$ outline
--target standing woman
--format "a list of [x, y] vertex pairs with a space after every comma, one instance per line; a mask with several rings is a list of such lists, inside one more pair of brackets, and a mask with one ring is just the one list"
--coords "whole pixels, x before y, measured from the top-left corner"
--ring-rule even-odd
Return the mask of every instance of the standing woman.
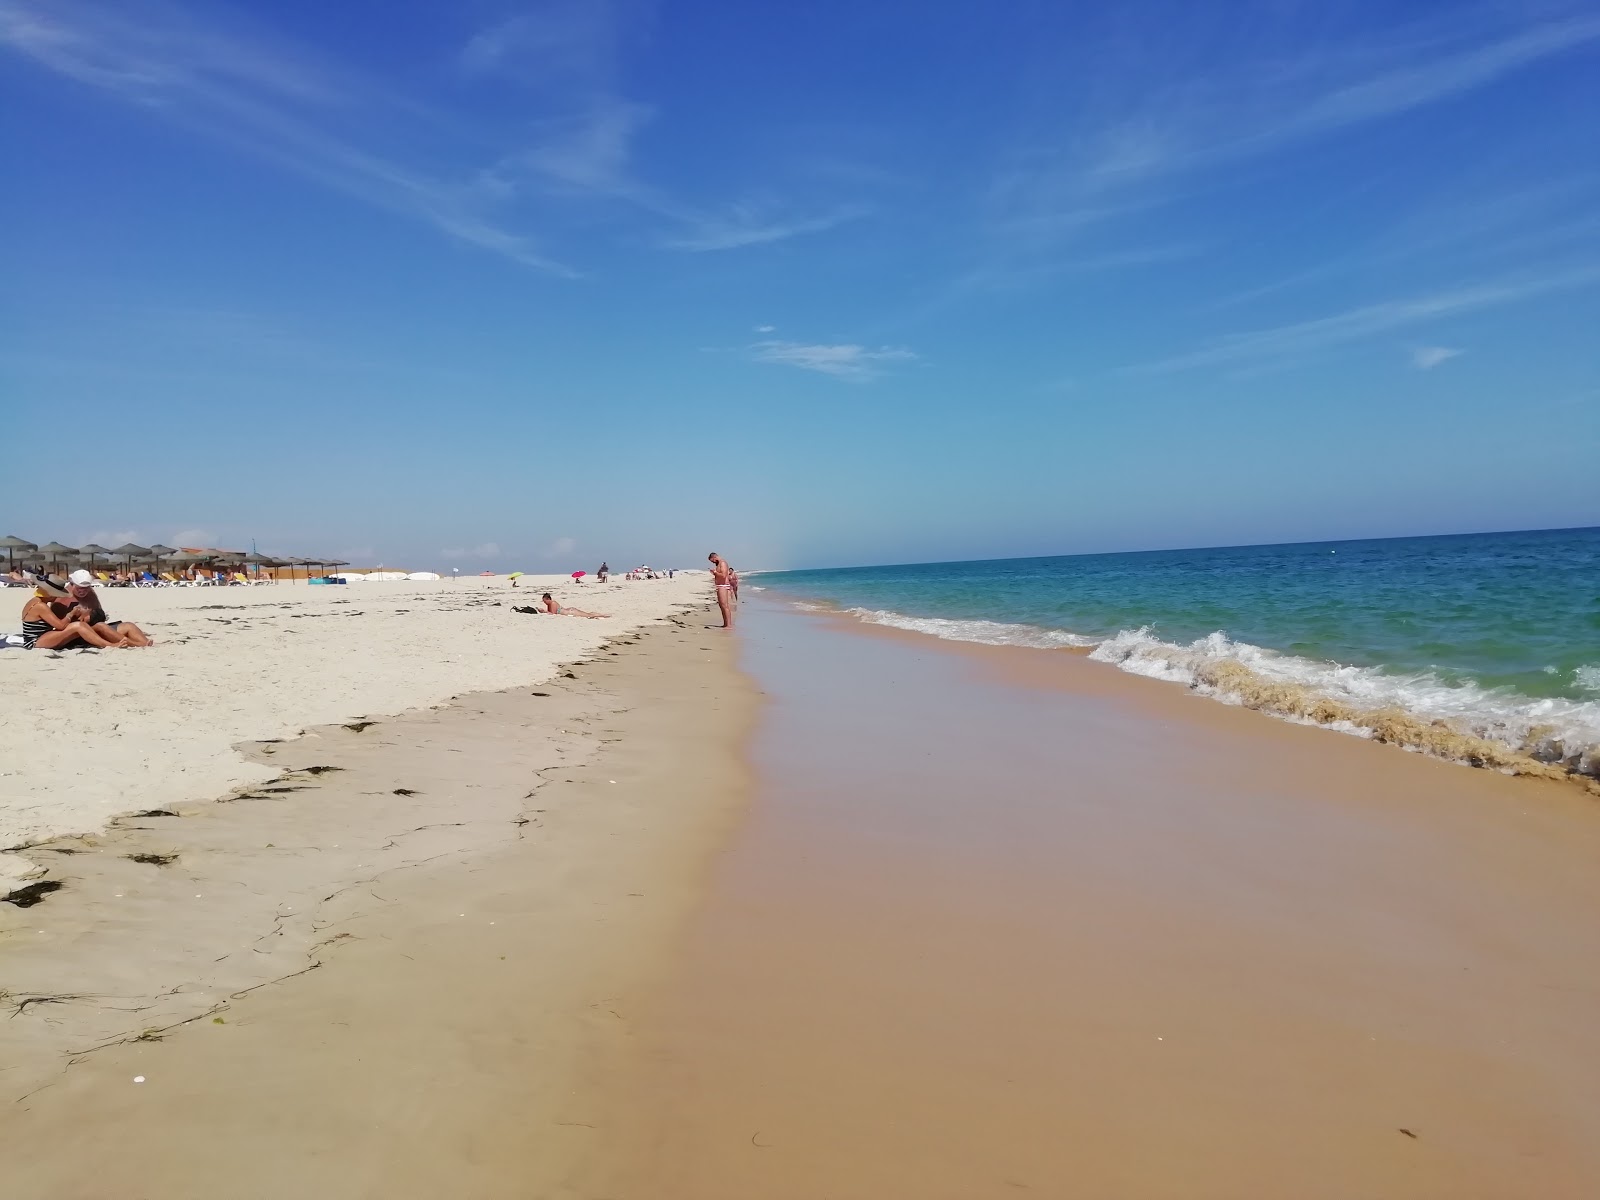
[[36, 582], [34, 594], [25, 604], [22, 613], [22, 630], [25, 648], [66, 649], [82, 644], [98, 648], [107, 648], [117, 644], [100, 635], [85, 622], [68, 619], [65, 613], [66, 592], [42, 579]]
[[732, 612], [733, 601], [735, 596], [734, 586], [735, 572], [718, 553], [713, 552], [708, 556], [717, 602], [723, 618], [722, 628], [731, 628], [733, 623]]

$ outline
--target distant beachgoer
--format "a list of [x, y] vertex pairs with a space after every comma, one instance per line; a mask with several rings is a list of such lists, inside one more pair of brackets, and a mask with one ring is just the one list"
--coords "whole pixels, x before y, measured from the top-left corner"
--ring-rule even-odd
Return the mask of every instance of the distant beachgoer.
[[68, 618], [67, 592], [45, 580], [36, 580], [34, 593], [24, 605], [22, 612], [22, 632], [25, 648], [66, 649], [84, 645], [99, 648], [109, 648], [119, 644], [109, 640], [82, 621]]
[[554, 615], [564, 615], [592, 619], [603, 619], [609, 616], [608, 614], [599, 614], [563, 605], [553, 599], [550, 593], [544, 593], [542, 597], [547, 613]]
[[603, 583], [607, 582], [609, 575], [609, 567], [607, 562], [602, 562], [596, 574], [599, 582]]
[[730, 569], [729, 574], [729, 579], [731, 583], [733, 599], [737, 602], [739, 595], [739, 577], [736, 571]]
[[712, 565], [711, 572], [717, 601], [723, 620], [722, 628], [731, 628], [733, 624], [732, 605], [736, 594], [734, 580], [736, 576], [730, 565], [713, 551], [707, 558]]
[[80, 569], [70, 574], [68, 591], [75, 605], [72, 615], [92, 627], [99, 634], [116, 643], [140, 648], [152, 646], [153, 641], [143, 630], [131, 621], [109, 621], [101, 601], [93, 585], [93, 576], [86, 570]]

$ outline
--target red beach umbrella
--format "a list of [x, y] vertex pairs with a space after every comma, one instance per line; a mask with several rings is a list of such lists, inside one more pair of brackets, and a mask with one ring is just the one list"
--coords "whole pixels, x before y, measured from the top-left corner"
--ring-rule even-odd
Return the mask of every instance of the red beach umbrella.
[[578, 580], [587, 575], [585, 571], [580, 570], [572, 573], [571, 576], [574, 580]]
[[494, 577], [495, 573], [491, 571], [484, 571], [479, 573], [479, 577]]

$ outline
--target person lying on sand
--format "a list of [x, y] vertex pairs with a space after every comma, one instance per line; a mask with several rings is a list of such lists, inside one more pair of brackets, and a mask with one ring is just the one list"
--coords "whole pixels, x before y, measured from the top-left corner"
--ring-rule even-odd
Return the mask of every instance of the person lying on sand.
[[82, 621], [68, 618], [67, 592], [45, 580], [36, 580], [34, 593], [22, 607], [22, 631], [25, 648], [66, 649], [81, 646], [108, 648], [121, 644], [109, 640]]
[[151, 646], [154, 642], [141, 628], [129, 621], [109, 621], [93, 584], [93, 576], [86, 570], [76, 570], [69, 577], [69, 593], [76, 606], [68, 617], [86, 623], [102, 636], [112, 640], [116, 644], [142, 648]]
[[547, 613], [554, 615], [564, 615], [592, 619], [605, 619], [609, 614], [599, 614], [563, 605], [554, 600], [550, 593], [543, 593], [542, 598]]

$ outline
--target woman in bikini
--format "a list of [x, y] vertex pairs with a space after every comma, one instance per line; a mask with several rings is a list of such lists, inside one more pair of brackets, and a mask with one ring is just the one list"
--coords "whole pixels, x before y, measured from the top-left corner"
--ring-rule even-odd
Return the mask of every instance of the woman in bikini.
[[22, 630], [25, 647], [55, 650], [84, 646], [107, 648], [121, 644], [105, 638], [84, 621], [69, 619], [66, 592], [43, 580], [36, 582], [34, 594], [25, 604], [22, 613]]
[[712, 581], [714, 585], [716, 598], [723, 620], [722, 628], [731, 628], [733, 623], [732, 612], [735, 597], [734, 574], [733, 570], [719, 554], [713, 552], [708, 557], [711, 567]]
[[550, 593], [543, 593], [542, 598], [547, 613], [554, 615], [564, 615], [592, 619], [604, 619], [609, 615], [593, 613], [563, 605], [553, 599]]

